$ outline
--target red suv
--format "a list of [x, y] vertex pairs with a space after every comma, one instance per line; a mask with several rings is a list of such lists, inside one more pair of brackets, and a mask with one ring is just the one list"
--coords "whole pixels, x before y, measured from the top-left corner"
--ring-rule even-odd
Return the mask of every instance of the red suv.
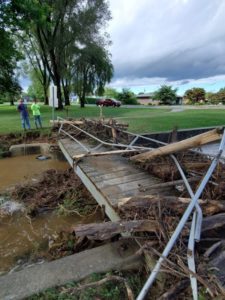
[[121, 102], [117, 100], [109, 98], [104, 98], [106, 99], [100, 99], [96, 101], [96, 105], [99, 106], [108, 106], [119, 107], [121, 106]]

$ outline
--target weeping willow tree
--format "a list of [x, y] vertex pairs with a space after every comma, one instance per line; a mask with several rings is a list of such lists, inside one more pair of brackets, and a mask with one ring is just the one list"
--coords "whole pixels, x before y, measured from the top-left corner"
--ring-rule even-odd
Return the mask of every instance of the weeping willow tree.
[[110, 59], [110, 56], [107, 50], [100, 46], [95, 44], [89, 44], [84, 48], [80, 52], [75, 63], [74, 90], [75, 93], [79, 96], [80, 102], [80, 106], [83, 107], [85, 106], [85, 96], [89, 93], [94, 93], [95, 90], [100, 96], [104, 91], [104, 87], [106, 83], [110, 82], [113, 75], [113, 66]]

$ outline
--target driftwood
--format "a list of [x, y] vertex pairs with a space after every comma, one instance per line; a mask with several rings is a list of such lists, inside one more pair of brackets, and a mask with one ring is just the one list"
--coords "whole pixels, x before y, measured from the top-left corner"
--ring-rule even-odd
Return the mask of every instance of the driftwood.
[[110, 238], [116, 235], [117, 234], [128, 232], [156, 232], [158, 226], [156, 221], [144, 220], [136, 220], [134, 221], [128, 221], [112, 222], [98, 223], [94, 223], [83, 225], [79, 225], [72, 228], [71, 227], [71, 231], [75, 233], [77, 237], [81, 237], [85, 236], [89, 238], [91, 240], [105, 240]]
[[147, 160], [150, 160], [156, 157], [166, 155], [198, 147], [205, 144], [216, 141], [220, 139], [221, 139], [223, 129], [221, 128], [217, 128], [215, 129], [207, 132], [184, 140], [179, 142], [167, 145], [148, 152], [136, 155], [130, 158], [131, 160], [136, 161], [143, 162]]
[[[123, 198], [118, 201], [118, 207], [120, 210], [133, 207], [134, 208], [142, 207], [143, 208], [147, 208], [153, 205], [158, 205], [159, 201], [163, 205], [167, 207], [171, 210], [173, 210], [178, 214], [183, 214], [184, 211], [191, 200], [190, 198], [186, 198], [171, 196], [166, 196], [147, 195], [143, 196], [140, 196]], [[215, 214], [221, 212], [225, 212], [225, 201], [207, 200], [205, 200], [199, 199], [198, 203], [200, 204], [204, 214], [206, 215], [210, 215]]]

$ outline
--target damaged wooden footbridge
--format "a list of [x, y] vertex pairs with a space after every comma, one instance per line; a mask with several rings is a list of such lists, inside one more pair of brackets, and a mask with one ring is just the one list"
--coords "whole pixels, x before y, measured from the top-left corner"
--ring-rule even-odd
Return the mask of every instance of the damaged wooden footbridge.
[[[225, 137], [223, 132], [223, 128], [218, 128], [183, 141], [167, 145], [159, 141], [141, 135], [135, 134], [122, 130], [115, 122], [111, 121], [107, 123], [101, 122], [87, 122], [84, 127], [79, 125], [83, 123], [68, 121], [59, 118], [58, 122], [60, 125], [58, 139], [58, 143], [63, 153], [73, 169], [96, 200], [109, 218], [113, 222], [119, 221], [122, 228], [120, 232], [125, 235], [131, 233], [135, 228], [129, 228], [124, 225], [121, 217], [117, 210], [119, 206], [137, 199], [148, 200], [150, 193], [152, 198], [155, 194], [155, 198], [162, 199], [166, 196], [172, 197], [176, 195], [175, 185], [182, 182], [189, 195], [189, 200], [182, 216], [175, 229], [172, 233], [163, 251], [155, 265], [151, 270], [150, 276], [140, 293], [137, 299], [141, 300], [145, 298], [157, 276], [161, 267], [167, 258], [191, 216], [192, 220], [189, 227], [190, 229], [187, 246], [187, 261], [193, 299], [198, 299], [198, 290], [195, 260], [195, 242], [200, 241], [203, 221], [203, 215], [199, 200], [202, 193], [221, 158], [225, 143]], [[221, 140], [217, 153], [209, 158], [210, 164], [202, 178], [187, 178], [186, 174], [174, 153], [189, 150], [193, 148], [197, 148], [204, 144], [220, 140]], [[165, 184], [158, 178], [131, 162], [136, 162], [143, 163], [154, 158], [162, 155], [166, 155], [170, 157], [180, 174], [181, 180], [176, 181]], [[194, 192], [189, 183], [198, 180], [199, 184]], [[108, 138], [104, 140], [104, 132], [108, 134]], [[150, 201], [148, 206], [145, 209], [150, 209]], [[192, 156], [197, 151], [192, 150]], [[211, 297], [214, 293], [210, 291]]]
[[[9, 300], [19, 300], [50, 287], [62, 285], [69, 281], [80, 281], [94, 272], [106, 272], [111, 269], [118, 270], [125, 270], [131, 268], [138, 269], [142, 263], [144, 256], [146, 269], [150, 274], [137, 299], [142, 300], [149, 294], [149, 299], [155, 299], [153, 283], [159, 286], [160, 296], [156, 299], [183, 299], [182, 292], [190, 286], [190, 297], [197, 300], [199, 295], [198, 285], [204, 288], [208, 296], [213, 298], [219, 295], [225, 296], [225, 274], [223, 266], [225, 262], [225, 242], [223, 236], [225, 225], [225, 168], [223, 152], [225, 145], [225, 136], [223, 128], [217, 128], [181, 141], [166, 144], [150, 137], [131, 133], [127, 131], [126, 125], [120, 124], [113, 120], [66, 120], [59, 118], [55, 123], [58, 127], [58, 145], [72, 168], [96, 200], [103, 211], [111, 221], [98, 224], [84, 224], [72, 229], [76, 237], [100, 241], [112, 241], [95, 248], [83, 251], [61, 259], [24, 269], [18, 272], [10, 273], [0, 277], [0, 299]], [[198, 270], [198, 260], [201, 255], [207, 258], [210, 262], [210, 268], [216, 270], [216, 279]], [[205, 144], [221, 140], [216, 153], [208, 155], [203, 155], [196, 149]], [[201, 242], [205, 249], [195, 253]], [[168, 277], [172, 277], [170, 284], [165, 284]], [[166, 278], [161, 273], [162, 268], [165, 272]], [[129, 295], [128, 299], [134, 299], [133, 295]], [[160, 178], [159, 173], [163, 173], [164, 177]], [[214, 229], [218, 228], [218, 236]], [[179, 278], [182, 271], [183, 277]], [[209, 195], [210, 200], [206, 199]]]

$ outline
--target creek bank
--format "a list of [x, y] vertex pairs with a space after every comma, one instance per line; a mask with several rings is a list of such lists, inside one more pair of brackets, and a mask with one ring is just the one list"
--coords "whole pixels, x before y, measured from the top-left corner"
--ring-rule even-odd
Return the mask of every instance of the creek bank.
[[[9, 157], [13, 154], [12, 153], [9, 148], [13, 145], [18, 145], [23, 144], [27, 145], [28, 144], [41, 143], [56, 144], [57, 138], [56, 139], [56, 134], [54, 131], [48, 132], [48, 133], [44, 131], [44, 132], [37, 130], [26, 131], [28, 132], [18, 133], [12, 133], [5, 135], [0, 135], [0, 158]], [[24, 155], [24, 152], [21, 154]]]

